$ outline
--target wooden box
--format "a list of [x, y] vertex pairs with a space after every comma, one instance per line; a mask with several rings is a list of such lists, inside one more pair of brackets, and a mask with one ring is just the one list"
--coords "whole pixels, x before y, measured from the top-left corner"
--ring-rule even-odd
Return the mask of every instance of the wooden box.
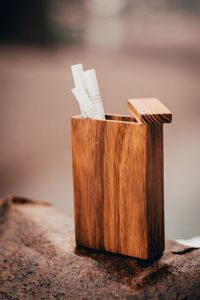
[[136, 99], [128, 101], [129, 109], [135, 116], [106, 115], [106, 120], [86, 119], [79, 116], [72, 117], [72, 147], [74, 194], [75, 225], [76, 241], [77, 245], [135, 257], [143, 259], [148, 259], [160, 255], [164, 249], [164, 207], [163, 184], [163, 122], [171, 122], [171, 113], [156, 99]]

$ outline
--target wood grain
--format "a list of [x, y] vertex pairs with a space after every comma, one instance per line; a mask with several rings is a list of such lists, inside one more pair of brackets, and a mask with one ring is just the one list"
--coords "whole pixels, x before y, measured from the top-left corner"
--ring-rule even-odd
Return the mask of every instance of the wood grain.
[[128, 107], [129, 111], [133, 114], [137, 121], [146, 124], [157, 124], [170, 123], [172, 120], [172, 115], [171, 113], [158, 99], [154, 98], [144, 98], [142, 99], [129, 99], [128, 102]]
[[158, 239], [160, 237], [164, 236], [164, 174], [163, 145], [163, 126], [158, 124], [154, 125], [148, 126], [147, 147], [147, 183], [147, 199], [148, 231], [148, 238], [149, 252], [148, 256], [152, 258], [158, 249], [164, 249], [164, 238]]
[[76, 241], [78, 245], [136, 257], [146, 259], [159, 255], [164, 250], [164, 227], [163, 184], [163, 152], [162, 125], [147, 126], [133, 122], [134, 118], [130, 117], [118, 116], [116, 121], [116, 116], [107, 116], [106, 120], [85, 119], [77, 117], [72, 117], [72, 144], [73, 166], [74, 196], [75, 220]]

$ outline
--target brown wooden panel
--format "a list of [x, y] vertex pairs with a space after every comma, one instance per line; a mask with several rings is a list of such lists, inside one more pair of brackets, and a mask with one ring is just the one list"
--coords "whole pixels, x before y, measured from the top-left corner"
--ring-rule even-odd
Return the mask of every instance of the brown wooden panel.
[[103, 235], [103, 216], [104, 218], [103, 209], [103, 178], [101, 152], [103, 148], [97, 145], [101, 145], [103, 132], [105, 127], [103, 122], [92, 121], [91, 119], [72, 119], [72, 138], [73, 160], [74, 193], [75, 209], [76, 235], [77, 243], [80, 245], [96, 248], [104, 248], [103, 244], [104, 240]]
[[128, 107], [129, 111], [133, 114], [137, 121], [142, 123], [145, 124], [157, 124], [170, 123], [172, 120], [172, 115], [171, 113], [158, 99], [154, 98], [143, 98], [139, 99], [129, 99], [128, 102]]
[[147, 253], [147, 230], [146, 201], [146, 127], [133, 124], [121, 123], [107, 123], [106, 127], [104, 161], [105, 168], [104, 169], [105, 182], [104, 213], [105, 229], [104, 231], [105, 249], [109, 251], [142, 257]]
[[[163, 208], [161, 194], [163, 190], [162, 165], [162, 136], [161, 127], [156, 127], [156, 130], [152, 130], [150, 126], [143, 125], [132, 122], [130, 118], [125, 121], [116, 121], [116, 115], [113, 122], [110, 115], [108, 120], [104, 120], [83, 119], [76, 117], [72, 119], [72, 139], [73, 161], [74, 191], [76, 234], [77, 245], [79, 245], [142, 258], [146, 258], [159, 254], [164, 237], [163, 235]], [[162, 203], [157, 206], [160, 198]], [[161, 171], [156, 170], [161, 167]]]
[[147, 167], [147, 188], [148, 218], [148, 248], [149, 250], [148, 257], [152, 257], [160, 253], [164, 250], [164, 196], [163, 159], [163, 126], [158, 124], [156, 125], [148, 126], [147, 151], [147, 158], [148, 162]]

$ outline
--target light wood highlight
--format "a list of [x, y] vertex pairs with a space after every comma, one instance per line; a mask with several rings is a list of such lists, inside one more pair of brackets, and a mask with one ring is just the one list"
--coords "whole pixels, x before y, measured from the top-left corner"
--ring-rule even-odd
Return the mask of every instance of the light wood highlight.
[[146, 124], [157, 124], [170, 123], [172, 120], [172, 115], [171, 113], [158, 99], [154, 98], [144, 98], [142, 99], [129, 99], [128, 102], [128, 108], [130, 113], [135, 117], [138, 122]]
[[151, 258], [161, 254], [164, 249], [164, 210], [163, 187], [163, 125], [155, 124], [151, 126], [137, 123], [133, 117], [108, 115], [105, 120], [84, 119], [79, 117], [72, 117], [72, 144], [73, 166], [74, 198], [76, 241], [78, 245], [145, 259]]

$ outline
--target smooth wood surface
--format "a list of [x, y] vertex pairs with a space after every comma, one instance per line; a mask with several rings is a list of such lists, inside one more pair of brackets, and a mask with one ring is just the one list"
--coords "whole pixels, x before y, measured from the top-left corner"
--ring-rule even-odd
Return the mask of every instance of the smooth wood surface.
[[158, 248], [164, 249], [164, 174], [163, 142], [163, 126], [158, 124], [154, 125], [148, 126], [147, 149], [147, 192], [148, 228], [148, 234], [149, 256], [152, 257], [156, 253]]
[[170, 123], [172, 120], [172, 115], [170, 111], [157, 99], [155, 98], [143, 98], [141, 99], [129, 99], [128, 102], [128, 106], [129, 112], [133, 114], [137, 121], [146, 124], [157, 124]]
[[165, 251], [161, 257], [147, 261], [140, 260], [81, 247], [75, 247], [74, 226], [73, 218], [66, 217], [66, 213], [62, 214], [50, 204], [35, 200], [19, 197], [14, 197], [4, 200], [0, 200], [0, 300], [78, 300], [95, 299], [104, 300], [121, 299], [134, 300], [183, 299], [200, 300], [200, 250], [193, 247], [187, 247], [179, 244], [174, 241], [166, 241]]
[[162, 125], [147, 126], [139, 124], [129, 117], [118, 116], [116, 122], [116, 116], [108, 116], [106, 121], [90, 119], [85, 119], [77, 117], [72, 118], [72, 145], [73, 163], [74, 197], [76, 241], [78, 245], [141, 258], [146, 259], [153, 257], [161, 253], [164, 248], [163, 175], [163, 152]]

